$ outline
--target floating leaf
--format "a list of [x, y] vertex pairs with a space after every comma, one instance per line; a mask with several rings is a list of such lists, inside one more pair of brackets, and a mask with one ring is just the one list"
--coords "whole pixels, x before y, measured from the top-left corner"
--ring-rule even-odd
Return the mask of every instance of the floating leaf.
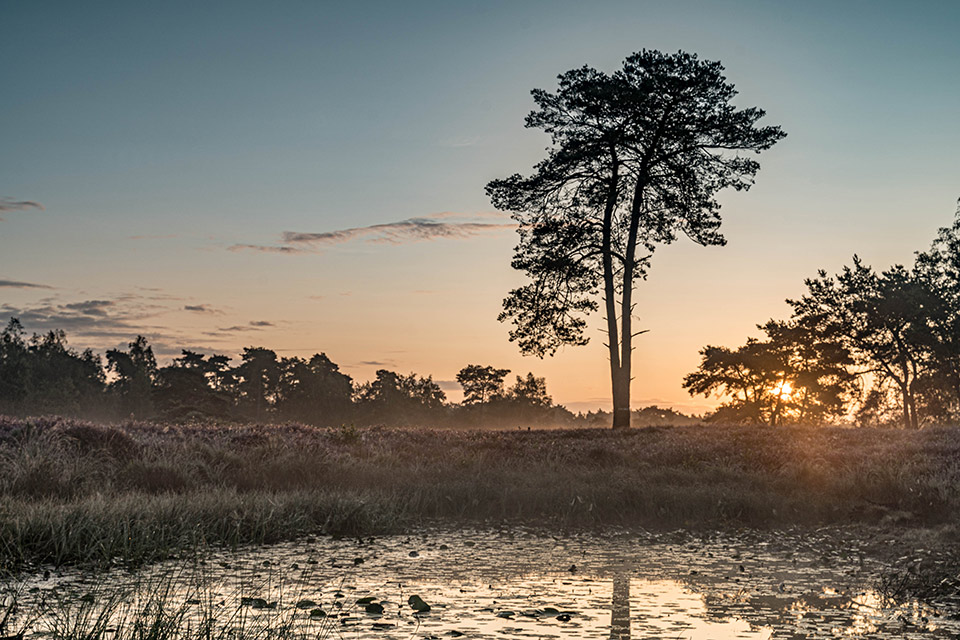
[[295, 605], [297, 609], [313, 609], [317, 607], [317, 603], [314, 601], [308, 599], [304, 599], [299, 601]]
[[408, 599], [408, 604], [418, 613], [422, 613], [429, 612], [432, 608], [418, 595], [411, 595]]
[[249, 606], [253, 608], [268, 608], [268, 603], [264, 598], [254, 597], [241, 597], [241, 606]]
[[372, 602], [367, 604], [365, 608], [366, 613], [371, 614], [381, 614], [384, 612], [384, 608], [380, 603]]
[[316, 619], [324, 618], [328, 615], [320, 608], [316, 608], [311, 610], [309, 614], [311, 618]]
[[361, 605], [365, 605], [374, 602], [376, 598], [372, 596], [365, 596], [367, 597], [358, 598], [360, 599], [356, 600], [356, 604]]

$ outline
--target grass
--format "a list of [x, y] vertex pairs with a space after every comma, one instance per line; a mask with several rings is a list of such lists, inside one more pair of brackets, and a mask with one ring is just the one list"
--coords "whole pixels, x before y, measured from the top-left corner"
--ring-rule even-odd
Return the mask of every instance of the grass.
[[858, 523], [955, 524], [960, 520], [960, 428], [940, 428], [915, 431], [793, 427], [775, 428], [707, 426], [657, 427], [628, 430], [484, 431], [318, 428], [296, 425], [244, 425], [220, 426], [141, 424], [106, 426], [55, 418], [24, 420], [0, 418], [0, 565], [15, 568], [44, 563], [141, 563], [175, 555], [204, 544], [267, 543], [313, 533], [360, 535], [406, 530], [427, 522], [466, 524], [521, 522], [553, 528], [618, 526], [664, 528], [764, 527]]
[[22, 583], [9, 582], [0, 594], [0, 637], [17, 639], [41, 635], [52, 640], [93, 640], [108, 637], [118, 640], [284, 640], [318, 640], [339, 634], [338, 616], [356, 614], [358, 607], [342, 599], [314, 601], [306, 599], [302, 589], [282, 587], [272, 593], [276, 600], [245, 596], [242, 590], [225, 594], [207, 581], [198, 581], [188, 564], [178, 569], [147, 577], [137, 575], [134, 580], [118, 584], [99, 581], [79, 592], [75, 589], [51, 592], [40, 597], [26, 593]]

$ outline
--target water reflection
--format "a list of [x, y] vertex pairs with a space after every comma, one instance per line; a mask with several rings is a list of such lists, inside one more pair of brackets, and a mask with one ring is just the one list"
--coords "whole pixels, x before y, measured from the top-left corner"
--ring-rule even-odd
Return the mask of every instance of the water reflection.
[[[118, 571], [97, 576], [79, 573], [31, 577], [22, 592], [24, 611], [60, 602], [59, 618], [118, 599], [108, 594], [124, 589], [141, 595], [121, 598], [133, 608], [166, 589], [171, 606], [181, 606], [196, 628], [205, 615], [218, 620], [242, 620], [265, 628], [282, 624], [314, 636], [398, 638], [588, 638], [609, 639], [684, 638], [693, 640], [856, 637], [885, 638], [960, 638], [960, 621], [948, 617], [960, 611], [922, 607], [915, 603], [888, 608], [866, 587], [875, 564], [850, 566], [824, 560], [825, 550], [816, 546], [766, 544], [726, 539], [690, 544], [673, 544], [635, 537], [607, 538], [556, 538], [460, 532], [413, 538], [392, 537], [370, 542], [317, 540], [230, 553], [215, 553], [198, 566], [160, 565], [135, 576]], [[407, 601], [414, 594], [430, 604], [430, 612], [417, 613]], [[37, 621], [34, 632], [49, 628], [50, 615]]]
[[630, 613], [630, 576], [622, 572], [617, 572], [613, 578], [611, 611], [610, 640], [630, 640], [631, 636]]

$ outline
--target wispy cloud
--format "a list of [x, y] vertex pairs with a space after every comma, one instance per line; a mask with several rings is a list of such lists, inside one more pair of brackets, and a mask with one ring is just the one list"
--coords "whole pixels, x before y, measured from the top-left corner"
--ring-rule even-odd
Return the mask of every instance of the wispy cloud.
[[145, 320], [156, 315], [156, 308], [142, 301], [94, 299], [67, 303], [57, 303], [48, 300], [36, 305], [19, 307], [8, 305], [0, 305], [0, 317], [18, 317], [28, 330], [44, 332], [55, 329], [64, 329], [69, 335], [100, 338], [126, 337], [146, 332]]
[[17, 200], [7, 197], [0, 197], [0, 221], [4, 220], [3, 214], [16, 211], [21, 211], [31, 209], [44, 210], [45, 208], [40, 203], [33, 201]]
[[51, 289], [54, 288], [48, 285], [32, 283], [9, 280], [0, 280], [0, 288], [11, 288], [34, 289]]
[[183, 308], [184, 310], [189, 311], [196, 313], [208, 314], [221, 315], [223, 312], [208, 305], [204, 304], [197, 304], [195, 305], [185, 305]]
[[[82, 348], [89, 347], [99, 350], [118, 347], [124, 348], [134, 336], [143, 335], [148, 338], [157, 356], [170, 357], [178, 356], [182, 347], [198, 351], [217, 349], [216, 343], [234, 341], [246, 332], [262, 331], [275, 324], [266, 320], [255, 320], [216, 331], [193, 334], [170, 325], [164, 318], [189, 311], [211, 320], [225, 313], [208, 304], [189, 304], [181, 298], [169, 295], [159, 290], [150, 290], [142, 293], [103, 294], [85, 299], [60, 299], [52, 297], [27, 305], [16, 305], [0, 302], [0, 325], [5, 324], [8, 318], [17, 317], [28, 332], [45, 333], [51, 330], [64, 330], [70, 343]], [[215, 344], [201, 345], [200, 341], [208, 341]]]
[[304, 253], [309, 252], [305, 249], [300, 247], [259, 245], [251, 244], [235, 244], [227, 248], [231, 251], [252, 251], [270, 253], [292, 254], [295, 253]]
[[228, 248], [233, 251], [249, 250], [276, 253], [294, 253], [315, 252], [325, 247], [354, 241], [393, 244], [451, 238], [467, 238], [507, 229], [514, 229], [517, 225], [500, 214], [485, 214], [469, 215], [445, 212], [423, 217], [417, 217], [395, 222], [323, 232], [283, 232], [280, 245], [237, 244]]
[[207, 335], [215, 335], [225, 333], [260, 331], [266, 328], [276, 326], [272, 322], [260, 320], [261, 321], [251, 321], [244, 325], [237, 325], [218, 328], [216, 332], [207, 332]]

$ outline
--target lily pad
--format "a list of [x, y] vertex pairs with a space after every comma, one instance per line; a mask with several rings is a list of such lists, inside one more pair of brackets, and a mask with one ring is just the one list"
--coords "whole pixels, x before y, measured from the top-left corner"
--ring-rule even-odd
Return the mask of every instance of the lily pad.
[[418, 613], [422, 613], [429, 612], [432, 608], [418, 595], [411, 595], [408, 599], [408, 603], [414, 611]]
[[384, 607], [380, 604], [375, 602], [371, 602], [365, 606], [365, 612], [369, 614], [382, 614], [384, 611]]

